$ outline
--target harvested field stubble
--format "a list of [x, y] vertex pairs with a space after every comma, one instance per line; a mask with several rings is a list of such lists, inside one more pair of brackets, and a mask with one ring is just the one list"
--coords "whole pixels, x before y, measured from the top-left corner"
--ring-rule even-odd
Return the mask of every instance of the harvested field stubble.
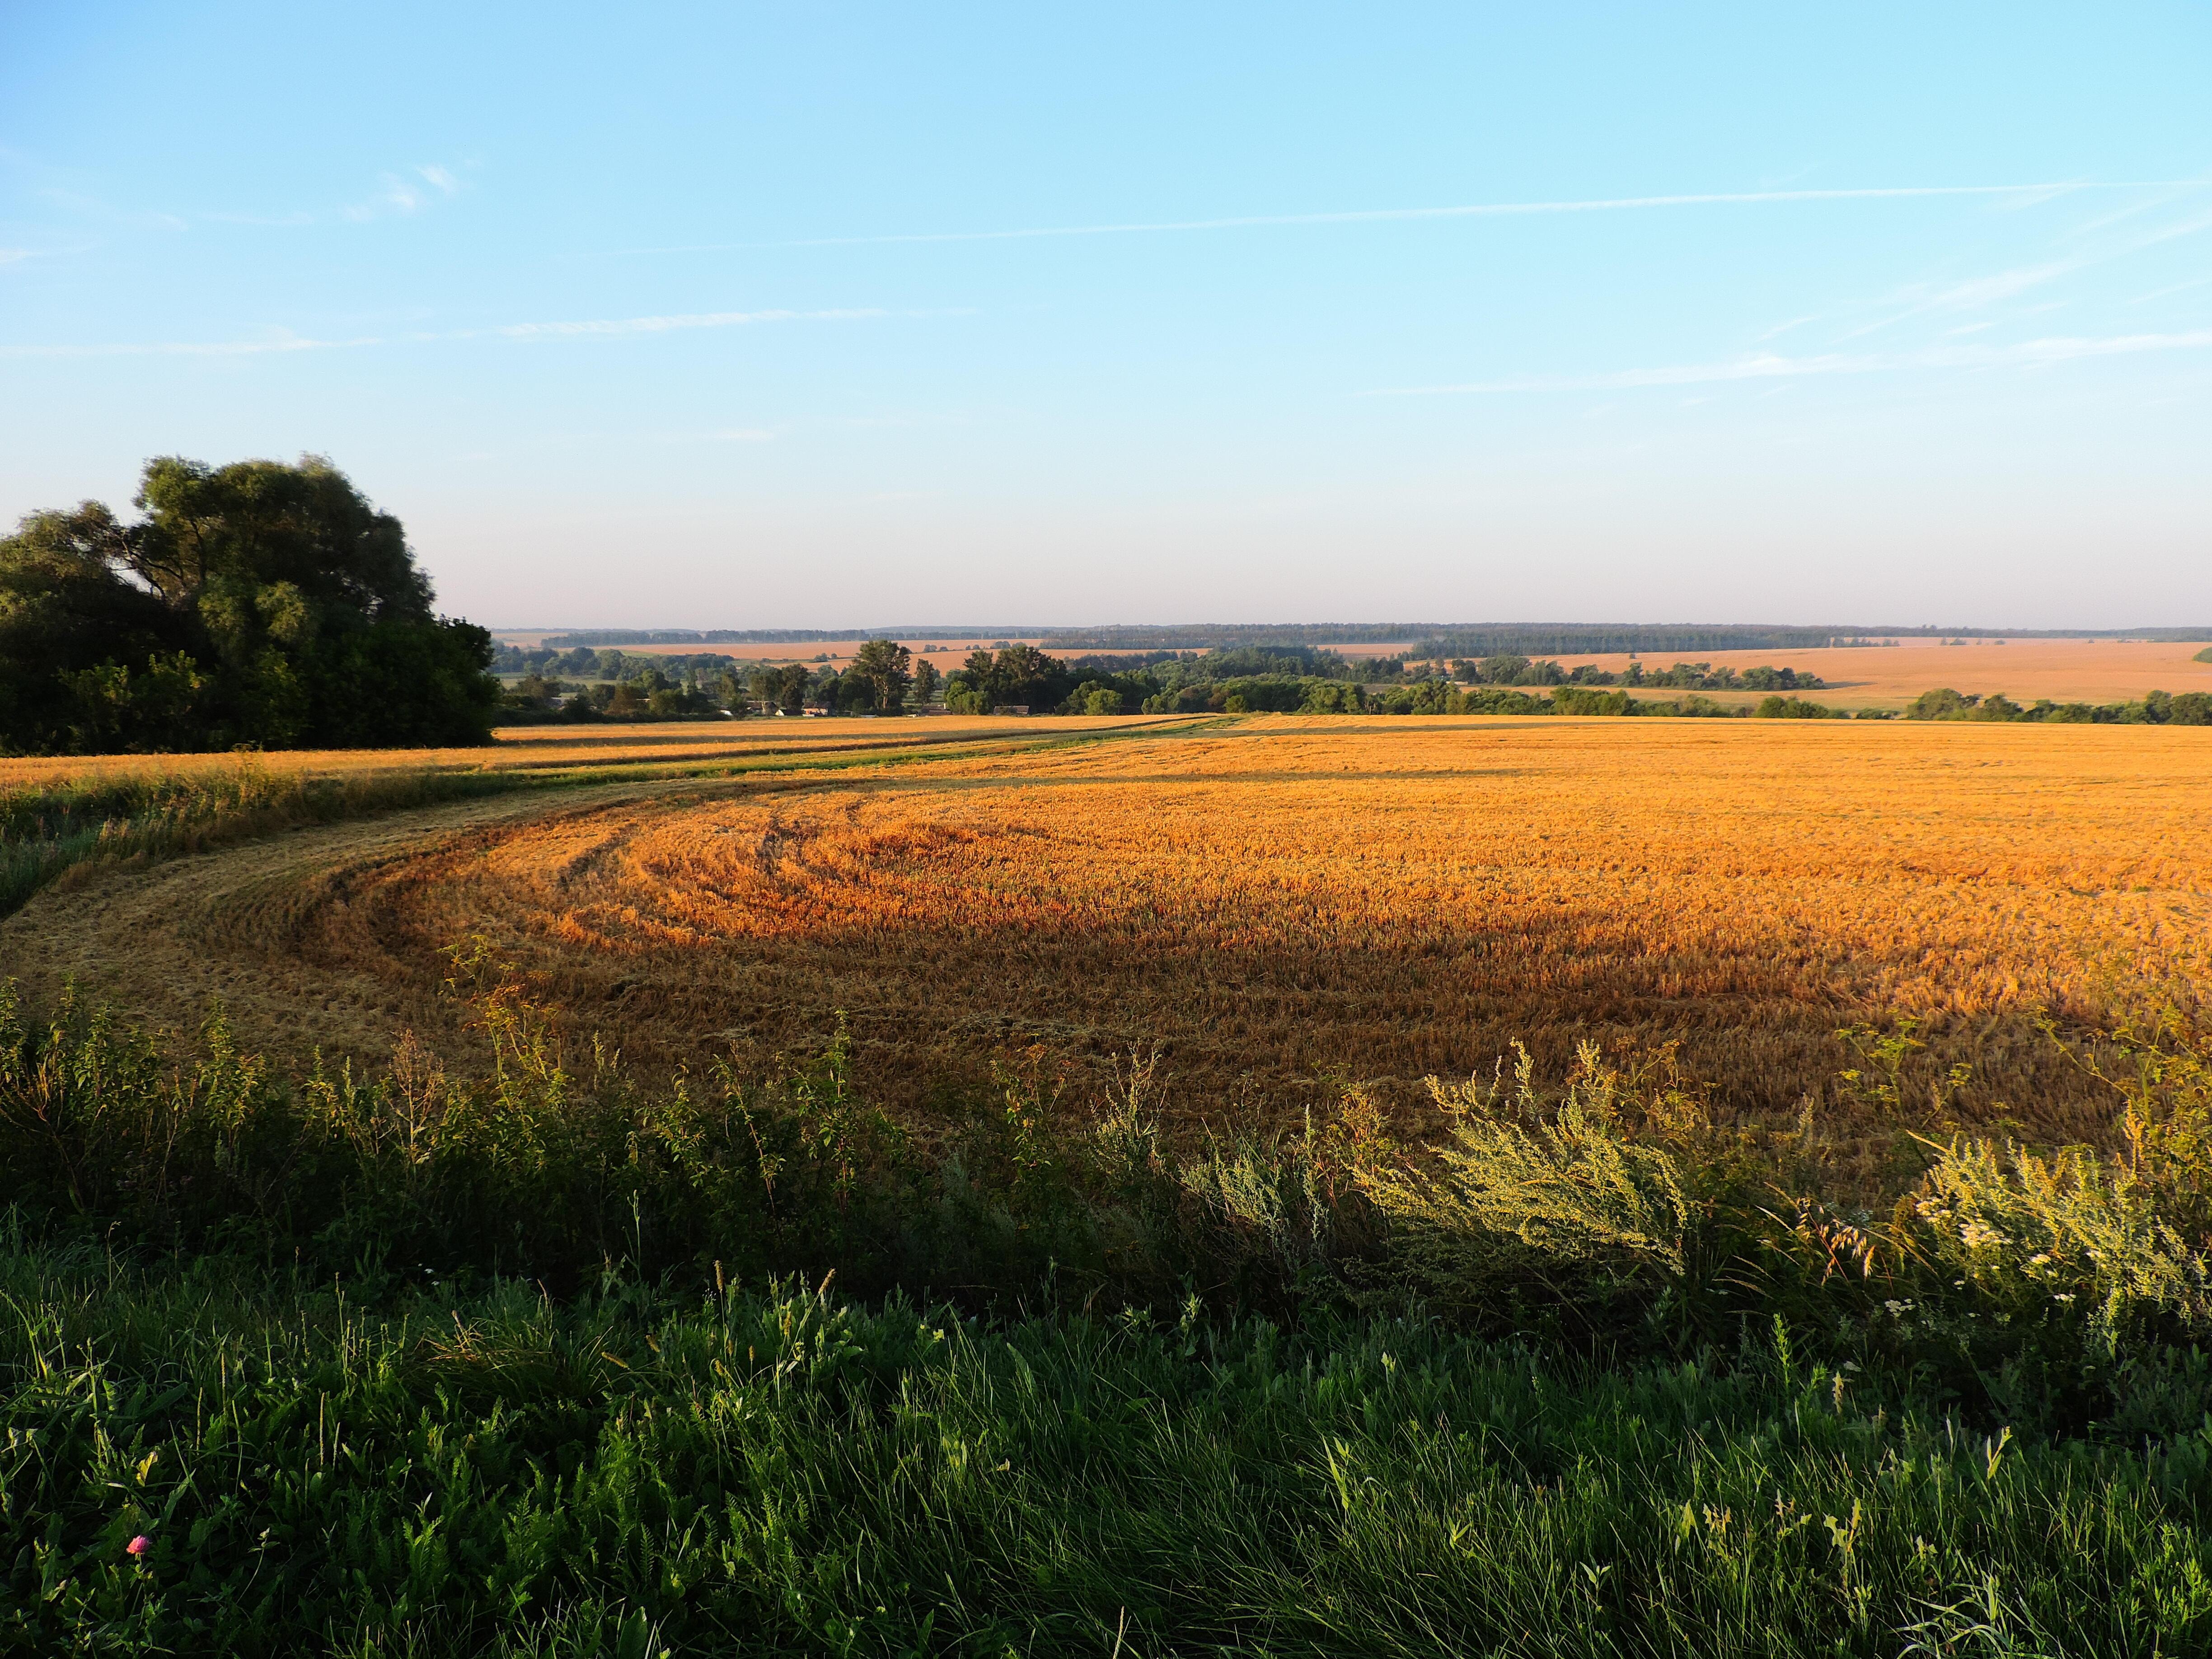
[[[843, 751], [905, 750], [997, 738], [1035, 738], [1042, 730], [1115, 728], [1163, 723], [1159, 717], [1130, 716], [1111, 720], [1040, 721], [981, 717], [941, 717], [907, 721], [866, 718], [787, 718], [597, 725], [548, 725], [501, 728], [490, 745], [440, 749], [288, 750], [252, 754], [245, 761], [273, 779], [286, 781], [399, 772], [586, 770], [628, 766], [682, 765], [789, 754], [819, 755]], [[0, 758], [0, 795], [63, 786], [80, 790], [157, 781], [181, 785], [199, 778], [226, 779], [242, 763], [238, 753], [26, 757]]]
[[[601, 1030], [648, 1065], [810, 1048], [849, 1010], [870, 1089], [910, 1109], [942, 1079], [975, 1078], [992, 1055], [1030, 1051], [1087, 1095], [1120, 1054], [1160, 1044], [1182, 1113], [1289, 1118], [1350, 1077], [1416, 1115], [1423, 1075], [1486, 1071], [1518, 1039], [1555, 1075], [1584, 1039], [1647, 1050], [1678, 1042], [1683, 1071], [1711, 1082], [1721, 1115], [1784, 1136], [1808, 1107], [1830, 1120], [1868, 1111], [1868, 1094], [1842, 1088], [1842, 1024], [1917, 1020], [1929, 1047], [1905, 1066], [1913, 1125], [2009, 1120], [2038, 1141], [2095, 1139], [2111, 1121], [2112, 1097], [2033, 1029], [2036, 1008], [2094, 1025], [2164, 1001], [2192, 1006], [2212, 969], [2212, 846], [2201, 821], [2212, 787], [2212, 740], [2194, 729], [1254, 720], [1193, 733], [648, 797], [480, 823], [313, 874], [284, 899], [204, 917], [198, 947], [219, 958], [290, 957], [302, 975], [383, 988], [388, 1016], [440, 1041], [441, 946], [478, 933], [531, 973], [578, 1030]], [[1955, 1061], [1976, 1067], [1966, 1091], [1939, 1110], [1929, 1085]], [[1903, 1127], [1874, 1112], [1856, 1157], [1878, 1161]]]
[[864, 719], [690, 722], [607, 728], [512, 728], [489, 747], [398, 750], [339, 750], [0, 759], [0, 917], [58, 877], [73, 881], [105, 867], [250, 840], [304, 824], [358, 818], [409, 806], [584, 784], [839, 769], [854, 763], [907, 763], [962, 753], [991, 753], [1182, 723], [1175, 717], [1040, 722], [954, 719], [907, 722]]

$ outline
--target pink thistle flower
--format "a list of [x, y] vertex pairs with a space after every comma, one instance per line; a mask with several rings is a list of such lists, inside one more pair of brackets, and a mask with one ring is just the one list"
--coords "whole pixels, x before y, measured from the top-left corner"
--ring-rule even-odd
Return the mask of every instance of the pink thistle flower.
[[126, 1546], [126, 1553], [133, 1558], [140, 1558], [149, 1553], [153, 1547], [153, 1541], [149, 1535], [142, 1534], [132, 1538]]

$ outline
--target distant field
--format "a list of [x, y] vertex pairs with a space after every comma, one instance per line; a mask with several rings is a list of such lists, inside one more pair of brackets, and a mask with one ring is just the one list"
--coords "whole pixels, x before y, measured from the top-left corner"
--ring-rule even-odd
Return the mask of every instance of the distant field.
[[[821, 658], [841, 670], [852, 661], [863, 641], [856, 641], [638, 643], [610, 647], [634, 655], [721, 654], [741, 659], [813, 662]], [[903, 640], [917, 657], [928, 655], [944, 670], [957, 664], [974, 650], [994, 648], [1001, 644], [1037, 644], [1041, 636], [977, 636], [969, 640]], [[499, 631], [494, 636], [500, 641], [528, 650], [556, 633]]]
[[[2212, 665], [2191, 660], [2204, 644], [2033, 640], [1950, 647], [1914, 637], [1896, 646], [1796, 651], [1735, 651], [1705, 653], [1713, 664], [1743, 669], [1764, 664], [1813, 672], [1832, 688], [1818, 699], [1835, 708], [1901, 707], [1925, 690], [1943, 685], [1973, 695], [2003, 694], [2023, 704], [2042, 700], [2102, 703], [2138, 700], [2148, 690], [2212, 690]], [[1626, 654], [1560, 657], [1566, 667], [1589, 662], [1614, 672], [1627, 667]], [[1691, 653], [1659, 653], [1644, 658], [1647, 668], [1663, 668]], [[1758, 693], [1711, 694], [1723, 702], [1756, 701]]]
[[1028, 720], [937, 716], [921, 721], [799, 717], [594, 726], [532, 726], [499, 729], [491, 746], [427, 750], [284, 750], [268, 753], [70, 757], [0, 759], [0, 791], [67, 781], [86, 782], [135, 777], [214, 775], [251, 764], [277, 776], [340, 776], [378, 772], [562, 770], [658, 765], [681, 766], [785, 753], [819, 754], [833, 750], [937, 745], [1005, 737], [1035, 738], [1042, 732], [1070, 732], [1105, 726], [1140, 726], [1169, 717], [1130, 716], [1111, 720], [1054, 720], [1048, 727]]
[[[222, 992], [256, 1043], [380, 1054], [410, 1027], [441, 1048], [471, 1042], [439, 994], [447, 945], [479, 933], [529, 971], [578, 1032], [599, 1030], [651, 1066], [814, 1048], [848, 1012], [868, 1086], [902, 1108], [920, 1109], [935, 1079], [972, 1077], [990, 1055], [1027, 1056], [1086, 1097], [1132, 1050], [1161, 1047], [1182, 1120], [1292, 1114], [1349, 1076], [1411, 1111], [1424, 1073], [1486, 1071], [1518, 1037], [1556, 1074], [1583, 1038], [1650, 1051], [1671, 1042], [1724, 1109], [1771, 1126], [1834, 1100], [1844, 1024], [1923, 1019], [1937, 1060], [1977, 1067], [1960, 1109], [2062, 1140], [2102, 1132], [2111, 1102], [2036, 1037], [2033, 1010], [2102, 1022], [2163, 996], [2190, 1000], [2212, 979], [2212, 732], [2178, 728], [1274, 718], [1149, 731], [1101, 721], [1106, 743], [945, 754], [925, 763], [659, 782], [549, 799], [480, 802], [325, 829], [41, 896], [0, 928], [0, 947], [43, 992], [68, 975], [173, 1020]], [[933, 735], [952, 722], [844, 722], [808, 738]], [[659, 756], [696, 738], [672, 731], [645, 749]]]
[[[1649, 653], [1643, 659], [1647, 669], [1664, 669], [1678, 660], [1699, 659], [1741, 670], [1765, 664], [1816, 673], [1831, 689], [1819, 699], [1838, 708], [1900, 708], [1923, 691], [1941, 685], [1981, 696], [2001, 692], [2024, 704], [2037, 701], [2108, 702], [2138, 700], [2148, 690], [2212, 690], [2212, 665], [2192, 660], [2204, 643], [2028, 640], [1958, 646], [1911, 636], [1896, 647]], [[814, 661], [820, 655], [841, 671], [851, 662], [860, 642], [626, 645], [619, 648], [632, 654], [721, 653], [741, 659]], [[957, 665], [972, 650], [993, 647], [994, 640], [980, 637], [968, 641], [907, 641], [918, 656], [927, 652], [943, 671]], [[1346, 641], [1328, 647], [1351, 657], [1392, 657], [1405, 648], [1403, 641]], [[1586, 663], [1618, 673], [1630, 660], [1626, 653], [1559, 656], [1555, 659], [1570, 668]], [[1723, 704], [1753, 703], [1762, 693], [1704, 693]], [[531, 647], [544, 635], [507, 632], [496, 636], [509, 643]]]

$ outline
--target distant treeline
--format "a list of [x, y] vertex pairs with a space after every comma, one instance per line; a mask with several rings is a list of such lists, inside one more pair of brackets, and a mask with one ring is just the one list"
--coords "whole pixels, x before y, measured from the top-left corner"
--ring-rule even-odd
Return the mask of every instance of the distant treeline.
[[1550, 625], [1507, 626], [1443, 629], [1409, 644], [1408, 656], [1454, 658], [1504, 653], [1586, 654], [1812, 649], [1857, 642], [1873, 637], [1895, 637], [1905, 632], [1931, 633], [1936, 630], [1914, 630], [1706, 625]]
[[1197, 624], [1158, 627], [1121, 626], [1051, 631], [1041, 637], [1045, 647], [1066, 650], [1089, 648], [1113, 651], [1208, 648], [1237, 646], [1261, 648], [1354, 643], [1394, 647], [1407, 659], [1474, 657], [1506, 653], [1595, 654], [1607, 653], [1803, 648], [1828, 646], [1872, 631], [1888, 635], [1936, 629], [1881, 630], [1720, 625], [1348, 623], [1302, 624]]
[[[1828, 717], [1832, 711], [1784, 694], [1820, 686], [1819, 679], [1784, 668], [1714, 669], [1701, 660], [1647, 673], [1639, 664], [1620, 674], [1508, 654], [1453, 663], [1453, 677], [1412, 672], [1401, 659], [1361, 661], [1313, 647], [1246, 647], [1211, 652], [1091, 654], [1062, 661], [1026, 646], [996, 653], [977, 652], [946, 679], [945, 704], [957, 711], [980, 713], [1010, 705], [1064, 714], [1199, 713], [1612, 714], [1628, 715]], [[1694, 693], [1708, 690], [1772, 691], [1756, 710], [1725, 707]], [[1614, 684], [1683, 690], [1693, 695], [1670, 700], [1639, 700]], [[1522, 688], [1553, 688], [1549, 696], [1536, 696]]]
[[1044, 645], [1058, 649], [1130, 652], [1170, 649], [1209, 649], [1238, 646], [1268, 647], [1316, 646], [1346, 641], [1398, 644], [1435, 632], [1435, 624], [1398, 623], [1325, 623], [1253, 624], [1121, 625], [1048, 630], [1038, 636]]
[[[2212, 638], [2212, 629], [2152, 630], [2069, 630], [1984, 629], [1927, 627], [1669, 625], [1508, 625], [1443, 628], [1430, 632], [1406, 646], [1407, 657], [1468, 657], [1503, 653], [1578, 654], [1749, 650], [1798, 650], [1867, 644], [1903, 638], [1982, 638], [2122, 639], [2173, 642]], [[1339, 634], [1338, 638], [1382, 638]]]
[[598, 629], [545, 635], [541, 643], [552, 647], [678, 644], [797, 643], [854, 641], [885, 636], [909, 640], [958, 640], [1033, 637], [1040, 631], [1028, 626], [964, 629], [889, 629], [827, 630], [799, 629], [701, 630], [665, 629], [650, 630]]
[[[1717, 666], [1703, 658], [1653, 668], [1637, 659], [1619, 672], [1508, 653], [1437, 664], [1396, 657], [1362, 659], [1311, 645], [1085, 653], [1061, 659], [1026, 643], [975, 651], [945, 667], [889, 638], [866, 641], [844, 670], [827, 660], [772, 664], [714, 653], [641, 654], [606, 648], [501, 647], [497, 666], [520, 678], [507, 690], [501, 717], [515, 721], [693, 719], [720, 714], [994, 713], [1058, 714], [1301, 713], [1550, 714], [1690, 717], [1849, 718], [1800, 694], [1825, 689], [1820, 677], [1782, 665]], [[2153, 692], [2140, 703], [2019, 705], [2001, 696], [1982, 698], [1941, 689], [1923, 694], [1906, 713], [1909, 719], [2212, 724], [2212, 694]], [[1756, 708], [1726, 706], [1700, 694], [1716, 691], [1766, 693]], [[1890, 712], [1863, 711], [1857, 718], [1894, 718]]]
[[[1808, 672], [1763, 665], [1740, 670], [1726, 665], [1716, 667], [1707, 661], [1676, 662], [1665, 670], [1648, 669], [1637, 659], [1618, 672], [1585, 664], [1569, 670], [1552, 659], [1532, 659], [1515, 653], [1501, 653], [1480, 659], [1455, 659], [1451, 665], [1451, 678], [1471, 684], [1525, 686], [1573, 685], [1615, 685], [1695, 690], [1739, 690], [1786, 691], [1821, 689], [1826, 682]], [[1406, 672], [1403, 662], [1394, 662], [1391, 666]]]
[[1046, 629], [1022, 626], [866, 629], [578, 630], [545, 636], [543, 644], [557, 648], [652, 645], [838, 642], [886, 636], [907, 641], [1035, 639], [1045, 649], [1063, 654], [1312, 647], [1349, 642], [1389, 647], [1411, 659], [1481, 656], [1811, 649], [1905, 638], [2126, 639], [2164, 642], [2212, 641], [2212, 627], [2118, 629], [2035, 629], [1924, 625], [1802, 625], [1658, 623], [1456, 623], [1356, 621], [1299, 623], [1205, 623]]
[[2000, 694], [1984, 696], [1964, 694], [1948, 687], [1923, 692], [1904, 712], [1906, 719], [2006, 722], [2166, 724], [2186, 726], [2212, 726], [2212, 694], [2194, 691], [2174, 696], [2161, 690], [2149, 691], [2141, 702], [2095, 705], [2080, 702], [2059, 703], [2045, 699], [2025, 707]]
[[562, 650], [546, 646], [523, 648], [502, 643], [495, 647], [492, 672], [503, 676], [533, 673], [575, 678], [619, 681], [653, 671], [679, 676], [688, 672], [712, 673], [740, 668], [743, 659], [723, 653], [627, 653], [617, 648], [596, 649], [582, 645]]
[[1456, 626], [1401, 622], [1296, 624], [1206, 624], [1046, 629], [1015, 626], [917, 629], [582, 630], [545, 635], [540, 646], [557, 649], [678, 645], [836, 643], [890, 637], [910, 641], [1036, 639], [1042, 648], [1065, 653], [1098, 652], [1125, 653], [1253, 647], [1281, 649], [1352, 642], [1392, 647], [1412, 657], [1488, 655], [1508, 652], [1595, 654], [1622, 652], [1807, 648], [1856, 639], [1864, 633], [1948, 635], [1962, 630], [1936, 629], [1860, 630], [1688, 625], [1485, 624]]

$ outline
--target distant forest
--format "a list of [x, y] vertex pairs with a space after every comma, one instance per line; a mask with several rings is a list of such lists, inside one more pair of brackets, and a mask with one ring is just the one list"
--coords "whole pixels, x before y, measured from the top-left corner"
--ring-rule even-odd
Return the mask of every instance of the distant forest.
[[[495, 667], [513, 677], [501, 715], [513, 723], [694, 719], [722, 715], [992, 714], [1115, 715], [1127, 714], [1477, 714], [1815, 719], [1894, 719], [1890, 710], [1846, 714], [1802, 695], [1825, 689], [1817, 675], [1771, 664], [1741, 669], [1698, 659], [1657, 668], [1636, 660], [1618, 672], [1506, 652], [1443, 661], [1352, 658], [1314, 646], [1081, 653], [1061, 659], [1026, 643], [973, 651], [955, 666], [886, 637], [866, 641], [842, 672], [827, 659], [774, 664], [713, 653], [642, 654], [589, 647], [500, 647]], [[2016, 704], [2002, 696], [1978, 698], [1942, 689], [1924, 695], [1905, 711], [1906, 719], [2212, 724], [2212, 696], [2152, 694], [2136, 704]], [[1726, 706], [1703, 694], [1717, 691], [1765, 693], [1757, 706]]]
[[1019, 626], [823, 630], [793, 629], [714, 630], [577, 630], [547, 635], [541, 643], [549, 647], [840, 642], [886, 637], [908, 641], [1031, 640], [1053, 651], [1112, 653], [1361, 644], [1389, 646], [1410, 659], [1468, 658], [1504, 653], [1558, 654], [1803, 649], [1878, 643], [1906, 638], [2021, 638], [2137, 640], [2166, 642], [2212, 641], [2212, 627], [2118, 629], [2027, 629], [1952, 626], [1780, 625], [1671, 623], [1467, 623], [1346, 622], [1310, 623], [1214, 623], [1050, 629]]
[[545, 635], [540, 644], [550, 647], [736, 644], [793, 644], [861, 641], [879, 637], [931, 641], [1033, 638], [1044, 630], [1025, 625], [958, 629], [936, 628], [913, 629], [689, 630], [684, 629], [589, 629]]
[[1201, 624], [1164, 626], [1119, 626], [1049, 631], [1038, 637], [1047, 648], [1121, 651], [1350, 643], [1397, 646], [1401, 654], [1411, 659], [1479, 657], [1503, 653], [1594, 654], [1630, 653], [1803, 649], [1865, 644], [1909, 637], [2124, 639], [2167, 641], [2212, 641], [2212, 625], [2193, 629], [2033, 630], [1948, 626], [1779, 625], [1615, 623], [1354, 623], [1298, 624]]

